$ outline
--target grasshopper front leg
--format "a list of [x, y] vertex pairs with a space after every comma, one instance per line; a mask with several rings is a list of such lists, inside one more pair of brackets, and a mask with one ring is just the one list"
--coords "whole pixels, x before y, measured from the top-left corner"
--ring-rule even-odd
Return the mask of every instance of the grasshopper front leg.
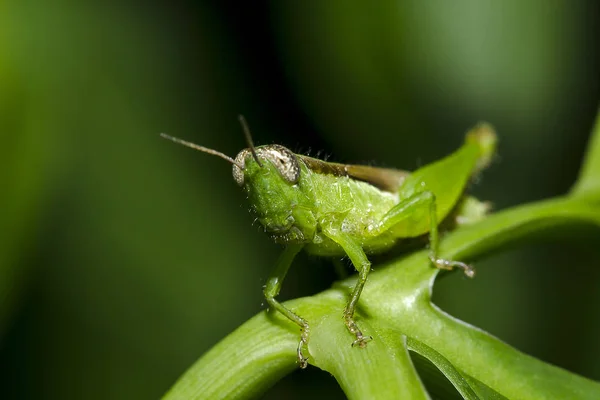
[[266, 300], [270, 307], [276, 310], [301, 327], [301, 336], [297, 351], [297, 356], [300, 368], [306, 368], [308, 358], [303, 355], [303, 349], [307, 346], [310, 334], [310, 328], [308, 322], [287, 308], [274, 298], [279, 294], [282, 283], [293, 260], [303, 246], [297, 244], [287, 246], [279, 258], [275, 268], [267, 281], [263, 292]]
[[355, 309], [366, 281], [371, 265], [365, 253], [360, 244], [339, 229], [328, 228], [323, 230], [324, 234], [338, 244], [348, 256], [356, 269], [359, 273], [359, 278], [352, 292], [351, 297], [344, 310], [344, 317], [345, 323], [350, 333], [354, 334], [356, 338], [352, 344], [352, 346], [358, 345], [359, 347], [364, 348], [368, 341], [372, 340], [372, 336], [365, 336], [359, 328], [354, 319]]
[[475, 276], [475, 271], [473, 267], [462, 262], [444, 259], [438, 256], [438, 250], [439, 242], [437, 213], [436, 198], [434, 193], [430, 191], [424, 191], [415, 194], [400, 202], [385, 215], [380, 223], [376, 228], [375, 235], [381, 234], [389, 230], [393, 231], [394, 227], [413, 217], [415, 213], [424, 209], [428, 209], [429, 223], [429, 233], [430, 249], [429, 258], [435, 267], [440, 269], [451, 270], [456, 267], [461, 268], [466, 276], [471, 278]]

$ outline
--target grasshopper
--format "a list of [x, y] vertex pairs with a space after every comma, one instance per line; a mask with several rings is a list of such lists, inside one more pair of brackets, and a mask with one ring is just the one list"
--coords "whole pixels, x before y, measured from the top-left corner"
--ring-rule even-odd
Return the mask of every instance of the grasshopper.
[[240, 117], [248, 148], [240, 151], [234, 159], [220, 152], [163, 134], [161, 136], [183, 145], [223, 158], [233, 165], [233, 178], [246, 193], [251, 205], [252, 211], [274, 241], [283, 244], [285, 248], [264, 288], [264, 296], [269, 306], [287, 317], [302, 329], [297, 350], [297, 358], [301, 368], [306, 368], [310, 326], [306, 320], [276, 300], [285, 276], [295, 257], [303, 249], [313, 255], [329, 257], [347, 256], [358, 272], [358, 279], [343, 313], [345, 324], [354, 338], [352, 346], [365, 347], [372, 338], [361, 331], [354, 318], [355, 310], [372, 265], [366, 255], [384, 252], [402, 240], [429, 234], [429, 260], [434, 267], [446, 270], [461, 268], [466, 276], [473, 277], [475, 272], [471, 265], [458, 261], [443, 259], [438, 256], [439, 222], [453, 216], [456, 222], [478, 219], [485, 213], [486, 204], [464, 195], [465, 189], [471, 178], [490, 163], [496, 147], [496, 135], [488, 124], [480, 124], [467, 133], [463, 146], [447, 157], [411, 172], [368, 166], [333, 163], [295, 153], [280, 145], [254, 146], [245, 119]]

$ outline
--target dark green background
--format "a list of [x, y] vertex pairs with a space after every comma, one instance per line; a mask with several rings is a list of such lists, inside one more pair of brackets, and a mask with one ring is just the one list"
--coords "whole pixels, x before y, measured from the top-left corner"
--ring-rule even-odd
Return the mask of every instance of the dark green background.
[[[222, 160], [165, 142], [157, 134], [162, 131], [235, 155], [245, 144], [236, 117], [245, 114], [258, 144], [280, 143], [296, 151], [322, 150], [334, 160], [412, 169], [446, 155], [460, 145], [465, 131], [481, 119], [496, 126], [500, 138], [499, 157], [473, 191], [478, 197], [492, 201], [497, 209], [565, 193], [576, 176], [599, 100], [599, 6], [593, 1], [385, 1], [370, 6], [358, 1], [174, 1], [64, 1], [0, 0], [0, 397], [20, 399], [156, 399], [210, 346], [262, 308], [261, 289], [279, 250], [252, 222], [244, 196], [232, 180], [230, 166]], [[521, 350], [591, 378], [600, 379], [600, 245], [599, 231], [567, 231], [478, 262], [478, 278], [470, 282], [455, 273], [440, 281], [433, 296], [437, 304], [454, 315], [487, 330]], [[328, 287], [335, 278], [329, 261], [301, 256], [284, 286], [282, 298], [310, 295]], [[297, 398], [325, 393], [341, 396], [334, 380], [324, 373], [309, 370], [295, 373], [278, 384], [265, 398]]]

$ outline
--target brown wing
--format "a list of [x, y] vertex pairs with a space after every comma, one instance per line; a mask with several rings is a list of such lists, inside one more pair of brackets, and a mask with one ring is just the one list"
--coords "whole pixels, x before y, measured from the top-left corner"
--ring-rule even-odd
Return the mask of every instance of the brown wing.
[[383, 168], [361, 165], [357, 165], [333, 163], [301, 155], [296, 156], [305, 163], [308, 168], [317, 173], [330, 174], [338, 176], [346, 176], [358, 180], [369, 183], [382, 190], [393, 193], [397, 192], [399, 188], [409, 175], [409, 172], [395, 169]]

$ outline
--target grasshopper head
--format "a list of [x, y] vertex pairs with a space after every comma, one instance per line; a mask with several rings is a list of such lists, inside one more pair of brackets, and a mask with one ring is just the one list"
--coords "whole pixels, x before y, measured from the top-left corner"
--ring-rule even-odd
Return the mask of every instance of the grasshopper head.
[[[259, 147], [254, 150], [250, 148], [240, 151], [236, 157], [233, 166], [233, 175], [234, 179], [242, 188], [246, 182], [245, 173], [247, 169], [254, 170], [256, 166], [260, 169], [264, 166], [270, 164], [278, 173], [281, 178], [291, 184], [296, 184], [300, 177], [300, 168], [298, 160], [294, 153], [282, 146], [278, 145], [269, 145]], [[252, 163], [257, 164], [249, 169], [246, 165], [247, 161], [249, 167]], [[271, 169], [267, 167], [267, 172]]]
[[160, 135], [165, 138], [194, 149], [223, 158], [233, 165], [233, 176], [238, 185], [245, 189], [252, 206], [260, 222], [276, 241], [286, 243], [307, 241], [314, 236], [316, 229], [316, 220], [311, 211], [311, 204], [307, 196], [300, 187], [301, 166], [297, 156], [285, 147], [278, 145], [268, 145], [255, 148], [244, 118], [239, 116], [249, 147], [241, 151], [234, 159], [218, 151], [163, 134]]
[[236, 157], [232, 172], [235, 180], [247, 193], [253, 209], [261, 223], [270, 234], [286, 241], [294, 240], [301, 240], [305, 237], [298, 225], [297, 217], [299, 213], [298, 206], [306, 202], [306, 198], [299, 186], [301, 171], [298, 159], [294, 153], [281, 145], [258, 146], [253, 153], [251, 149], [244, 149]]

